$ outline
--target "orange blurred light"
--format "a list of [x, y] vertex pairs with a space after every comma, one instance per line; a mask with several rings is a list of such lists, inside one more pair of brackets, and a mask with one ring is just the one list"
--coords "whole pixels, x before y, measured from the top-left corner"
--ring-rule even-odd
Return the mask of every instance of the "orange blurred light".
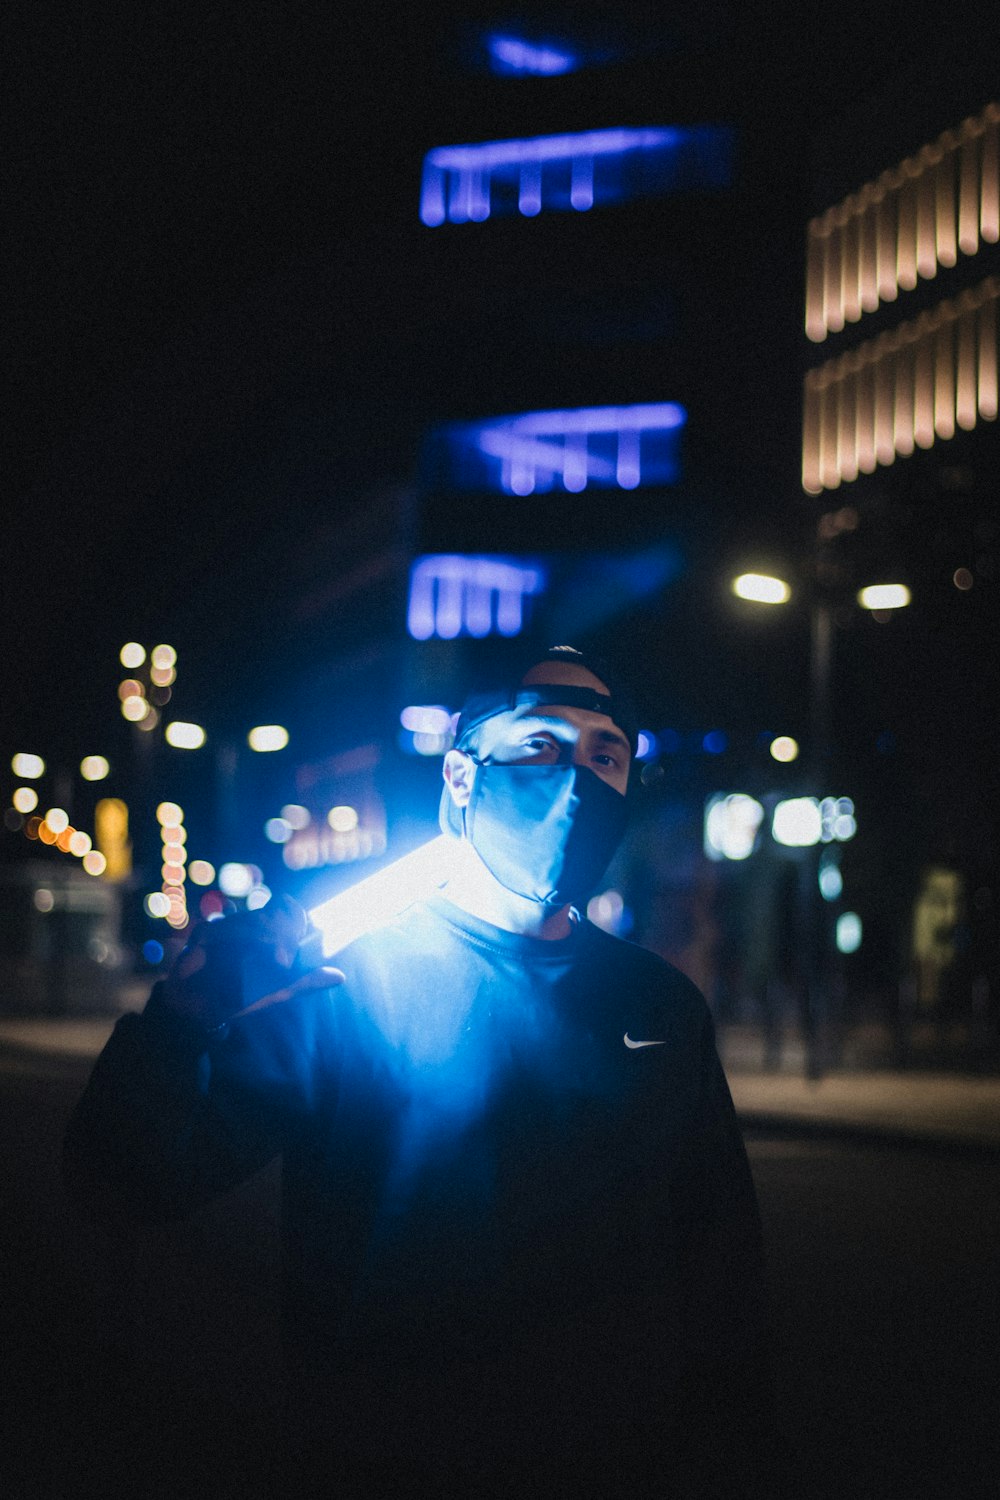
[[120, 682], [118, 689], [118, 696], [123, 702], [129, 698], [134, 696], [143, 697], [145, 692], [143, 684], [138, 679], [128, 678]]
[[29, 839], [36, 840], [39, 838], [39, 832], [42, 822], [41, 817], [36, 815], [28, 818], [24, 828], [24, 833]]
[[54, 845], [58, 837], [58, 833], [45, 821], [41, 821], [37, 831], [37, 837], [43, 844], [50, 845]]
[[58, 834], [56, 841], [56, 845], [62, 852], [67, 853], [71, 852], [71, 841], [76, 832], [72, 826], [68, 826]]

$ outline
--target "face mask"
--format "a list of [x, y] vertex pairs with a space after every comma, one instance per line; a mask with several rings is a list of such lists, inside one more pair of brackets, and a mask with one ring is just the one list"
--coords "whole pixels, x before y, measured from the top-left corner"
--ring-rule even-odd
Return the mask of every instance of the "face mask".
[[587, 767], [552, 765], [536, 766], [481, 762], [478, 766], [465, 816], [466, 834], [474, 849], [495, 878], [511, 892], [538, 902], [557, 906], [585, 897], [600, 878], [623, 835], [627, 818], [627, 800]]

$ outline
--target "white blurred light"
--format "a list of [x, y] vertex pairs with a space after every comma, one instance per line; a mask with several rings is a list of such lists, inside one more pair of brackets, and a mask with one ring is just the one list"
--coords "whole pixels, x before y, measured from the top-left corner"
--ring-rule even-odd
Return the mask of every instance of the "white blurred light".
[[38, 806], [38, 795], [34, 788], [23, 786], [16, 789], [12, 796], [12, 805], [19, 812], [23, 814], [31, 813]]
[[639, 731], [637, 735], [636, 760], [644, 760], [656, 754], [658, 747], [656, 736], [651, 731]]
[[727, 859], [738, 861], [748, 858], [753, 851], [757, 834], [764, 815], [763, 806], [755, 799], [745, 794], [717, 794], [708, 800], [705, 811], [703, 844], [706, 855], [713, 860]]
[[250, 911], [261, 909], [271, 900], [272, 893], [269, 888], [263, 885], [259, 885], [250, 890], [246, 899], [246, 909]]
[[264, 832], [267, 839], [272, 843], [283, 844], [287, 842], [291, 836], [293, 831], [292, 825], [283, 817], [275, 817], [267, 820], [264, 826]]
[[222, 865], [218, 874], [218, 884], [224, 894], [233, 898], [243, 898], [252, 890], [254, 882], [251, 870], [244, 864], [233, 862], [227, 862]]
[[175, 748], [181, 748], [190, 750], [200, 748], [205, 742], [206, 737], [205, 730], [199, 725], [182, 721], [173, 721], [166, 726], [165, 737], [168, 743]]
[[624, 910], [624, 899], [616, 889], [610, 889], [591, 898], [587, 905], [587, 917], [590, 922], [613, 935], [617, 935], [621, 927]]
[[413, 732], [439, 736], [448, 735], [451, 727], [451, 715], [446, 707], [439, 705], [413, 705], [403, 709], [400, 715], [400, 721], [403, 727]]
[[92, 782], [104, 779], [108, 776], [110, 769], [109, 762], [105, 757], [98, 755], [91, 755], [84, 758], [80, 765], [80, 773], [85, 780]]
[[738, 576], [732, 583], [732, 591], [742, 599], [765, 604], [780, 604], [786, 602], [790, 597], [791, 590], [785, 581], [776, 577], [754, 573], [747, 573]]
[[173, 668], [177, 660], [177, 653], [171, 646], [164, 644], [154, 646], [150, 657], [153, 667], [161, 670]]
[[879, 584], [868, 586], [860, 590], [857, 596], [860, 605], [869, 610], [889, 610], [906, 607], [911, 602], [911, 593], [907, 586], [900, 584]]
[[281, 817], [295, 830], [301, 830], [307, 827], [310, 821], [310, 813], [304, 806], [297, 804], [287, 804], [281, 808]]
[[69, 852], [80, 859], [92, 849], [92, 840], [89, 834], [81, 830], [75, 830], [69, 841]]
[[45, 764], [42, 758], [36, 755], [22, 752], [14, 755], [11, 762], [12, 770], [16, 776], [26, 779], [37, 779], [44, 774]]
[[289, 736], [287, 729], [280, 725], [263, 725], [252, 728], [248, 735], [248, 743], [251, 749], [261, 753], [278, 751], [284, 748], [288, 744]]
[[152, 666], [150, 670], [150, 680], [155, 687], [168, 688], [176, 680], [176, 672], [172, 666], [163, 667]]
[[164, 801], [159, 804], [156, 809], [156, 818], [162, 827], [181, 825], [184, 815], [182, 808], [174, 802]]
[[187, 870], [188, 876], [193, 883], [200, 886], [209, 886], [215, 878], [215, 868], [208, 860], [196, 859], [188, 865]]
[[129, 695], [121, 702], [121, 714], [129, 722], [137, 723], [144, 719], [150, 711], [150, 707], [145, 698], [137, 695]]
[[799, 753], [799, 746], [796, 740], [789, 736], [778, 736], [771, 742], [769, 749], [771, 756], [780, 763], [790, 763], [796, 759]]
[[172, 906], [167, 895], [161, 891], [148, 894], [144, 902], [147, 913], [154, 918], [159, 919], [166, 918]]
[[841, 872], [838, 866], [834, 864], [825, 864], [820, 867], [818, 878], [819, 888], [823, 898], [828, 901], [833, 901], [839, 898], [843, 889], [843, 880]]
[[857, 824], [855, 818], [851, 815], [841, 814], [834, 820], [833, 829], [834, 839], [843, 842], [853, 838], [857, 830]]
[[460, 842], [447, 835], [440, 835], [332, 898], [310, 909], [307, 915], [323, 935], [323, 949], [326, 956], [337, 952], [363, 933], [373, 930], [400, 913], [413, 903], [427, 898], [449, 878], [461, 853]]
[[413, 748], [419, 755], [430, 756], [443, 755], [451, 746], [450, 736], [445, 734], [430, 733], [419, 731], [413, 733]]
[[844, 954], [850, 954], [855, 952], [861, 947], [863, 932], [862, 920], [856, 912], [844, 912], [838, 917], [836, 925], [836, 944], [838, 951]]
[[128, 642], [121, 649], [119, 656], [122, 666], [129, 670], [134, 670], [141, 666], [146, 658], [146, 652], [143, 646], [137, 642]]
[[85, 871], [92, 876], [100, 876], [105, 872], [107, 864], [105, 856], [99, 850], [91, 850], [83, 857], [82, 864]]
[[49, 809], [46, 813], [44, 820], [52, 831], [58, 835], [68, 828], [69, 824], [68, 814], [62, 809], [57, 807]]
[[51, 890], [44, 888], [39, 888], [34, 892], [33, 901], [37, 910], [43, 913], [47, 913], [53, 910], [55, 903], [54, 896]]
[[327, 815], [327, 821], [329, 825], [335, 832], [342, 833], [350, 832], [358, 826], [359, 819], [357, 811], [353, 807], [345, 805], [339, 805], [330, 809]]
[[776, 842], [789, 847], [806, 847], [814, 845], [820, 841], [822, 834], [822, 821], [819, 802], [815, 798], [801, 797], [778, 802], [774, 809], [772, 820], [772, 834]]

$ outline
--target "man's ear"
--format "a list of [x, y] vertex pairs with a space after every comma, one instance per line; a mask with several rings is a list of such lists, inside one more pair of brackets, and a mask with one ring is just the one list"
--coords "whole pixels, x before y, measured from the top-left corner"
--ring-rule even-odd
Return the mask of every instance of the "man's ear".
[[455, 806], [462, 809], [469, 804], [476, 767], [471, 757], [459, 750], [453, 749], [446, 753], [443, 764], [443, 777]]

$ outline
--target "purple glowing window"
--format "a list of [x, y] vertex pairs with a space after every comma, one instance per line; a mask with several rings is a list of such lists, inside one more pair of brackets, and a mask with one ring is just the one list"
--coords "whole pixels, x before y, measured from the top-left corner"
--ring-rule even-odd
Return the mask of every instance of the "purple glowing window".
[[545, 590], [545, 571], [539, 565], [508, 557], [445, 554], [420, 557], [411, 568], [407, 627], [411, 637], [422, 641], [436, 636], [445, 640], [465, 635], [481, 638], [494, 634], [511, 637], [519, 634], [525, 621], [526, 601]]
[[623, 127], [570, 134], [437, 147], [424, 158], [420, 217], [427, 226], [484, 221], [494, 215], [519, 213], [532, 218], [544, 209], [585, 211], [598, 204], [696, 189], [713, 190], [729, 186], [732, 176], [733, 132], [727, 127], [701, 126], [693, 127]]
[[673, 402], [533, 412], [446, 427], [442, 432], [446, 482], [458, 488], [494, 491], [523, 496], [559, 488], [574, 494], [591, 487], [629, 489], [676, 482], [680, 473], [680, 434], [687, 417], [683, 408]]

